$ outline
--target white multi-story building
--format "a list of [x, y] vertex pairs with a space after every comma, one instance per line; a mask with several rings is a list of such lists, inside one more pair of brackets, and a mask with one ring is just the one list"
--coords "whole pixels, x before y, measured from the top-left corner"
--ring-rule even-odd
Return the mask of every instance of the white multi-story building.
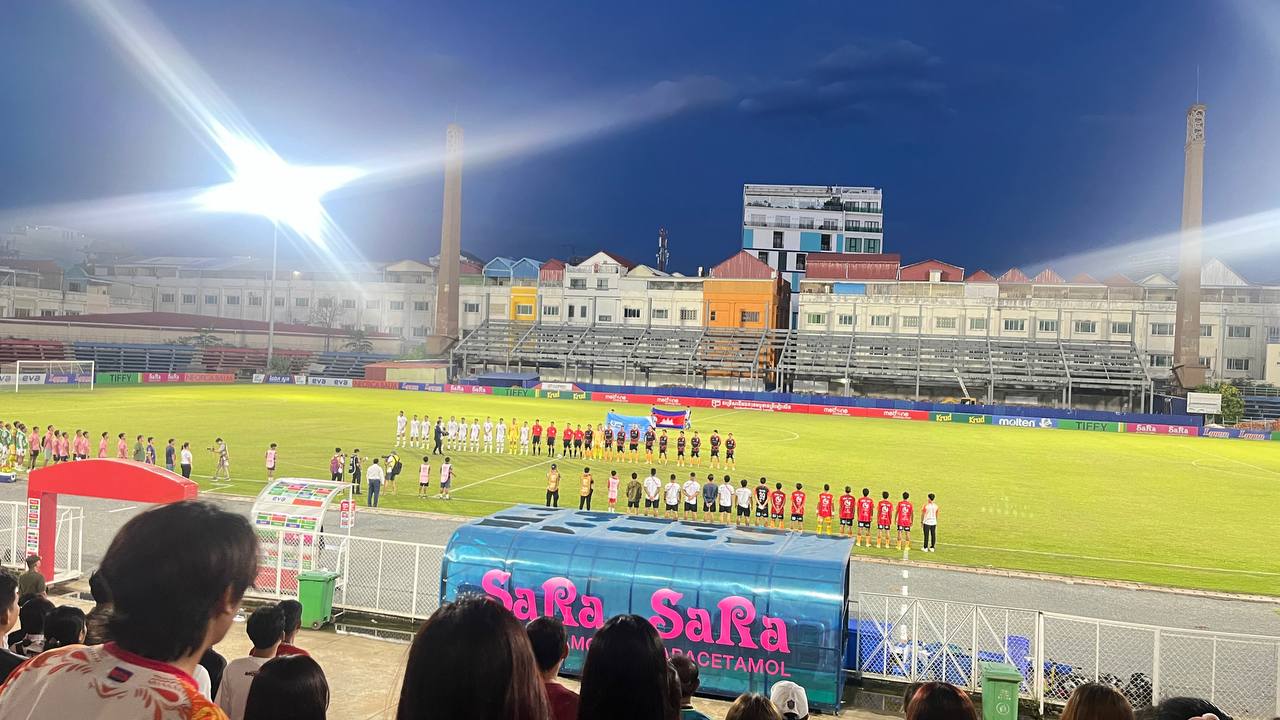
[[792, 308], [797, 308], [796, 294], [806, 273], [809, 253], [876, 254], [884, 251], [883, 235], [882, 190], [872, 187], [860, 187], [746, 184], [743, 191], [742, 247], [779, 272], [793, 289]]

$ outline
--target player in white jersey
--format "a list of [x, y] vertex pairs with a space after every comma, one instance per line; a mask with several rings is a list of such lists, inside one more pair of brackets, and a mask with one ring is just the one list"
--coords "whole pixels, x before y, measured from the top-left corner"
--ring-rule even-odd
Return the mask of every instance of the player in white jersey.
[[446, 445], [447, 449], [453, 450], [457, 435], [458, 424], [454, 416], [451, 416], [446, 426]]
[[413, 448], [418, 446], [420, 439], [420, 435], [421, 425], [418, 416], [414, 414], [409, 424], [409, 447]]
[[500, 421], [496, 424], [495, 433], [495, 449], [498, 454], [505, 454], [507, 447], [507, 426]]
[[405, 440], [406, 428], [408, 421], [402, 409], [399, 413], [396, 419], [396, 437], [395, 446], [399, 447], [403, 445]]
[[740, 481], [740, 487], [735, 490], [735, 494], [737, 510], [737, 524], [743, 526], [749, 525], [750, 521], [753, 496], [753, 492], [748, 486], [748, 481], [744, 479]]
[[473, 420], [470, 430], [470, 448], [472, 452], [479, 452], [480, 446], [480, 440], [481, 426], [477, 418]]
[[529, 453], [530, 439], [530, 429], [526, 420], [526, 422], [522, 424], [519, 430], [519, 451], [521, 455], [526, 455]]
[[484, 451], [487, 453], [494, 453], [493, 441], [494, 427], [491, 418], [487, 417], [483, 425], [483, 433]]

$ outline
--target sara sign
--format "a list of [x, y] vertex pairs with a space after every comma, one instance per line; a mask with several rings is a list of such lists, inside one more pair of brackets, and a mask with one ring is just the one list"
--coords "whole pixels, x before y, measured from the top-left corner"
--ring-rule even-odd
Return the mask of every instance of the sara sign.
[[1192, 414], [1197, 414], [1216, 415], [1221, 414], [1222, 398], [1221, 393], [1209, 393], [1189, 392], [1187, 396], [1187, 413]]

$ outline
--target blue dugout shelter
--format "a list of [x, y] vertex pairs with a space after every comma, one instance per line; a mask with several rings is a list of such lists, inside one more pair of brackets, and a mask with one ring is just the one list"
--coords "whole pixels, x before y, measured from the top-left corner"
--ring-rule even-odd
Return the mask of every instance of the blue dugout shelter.
[[573, 676], [580, 672], [591, 637], [610, 617], [631, 612], [647, 618], [658, 629], [669, 654], [684, 653], [700, 665], [701, 692], [730, 698], [747, 691], [766, 693], [775, 682], [790, 679], [806, 688], [811, 706], [837, 708], [843, 691], [851, 539], [650, 518], [614, 513], [518, 506], [461, 526], [450, 539], [442, 566], [441, 598], [448, 601], [469, 593], [486, 594], [505, 604], [523, 621], [552, 614], [564, 621], [570, 634], [570, 653], [563, 670]]

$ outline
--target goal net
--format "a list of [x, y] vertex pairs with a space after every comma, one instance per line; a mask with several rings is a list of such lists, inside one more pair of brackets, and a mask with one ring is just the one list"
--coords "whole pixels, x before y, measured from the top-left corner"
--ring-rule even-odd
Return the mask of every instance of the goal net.
[[19, 392], [48, 389], [77, 389], [92, 390], [95, 382], [95, 361], [84, 361], [22, 360], [0, 366], [0, 385]]

